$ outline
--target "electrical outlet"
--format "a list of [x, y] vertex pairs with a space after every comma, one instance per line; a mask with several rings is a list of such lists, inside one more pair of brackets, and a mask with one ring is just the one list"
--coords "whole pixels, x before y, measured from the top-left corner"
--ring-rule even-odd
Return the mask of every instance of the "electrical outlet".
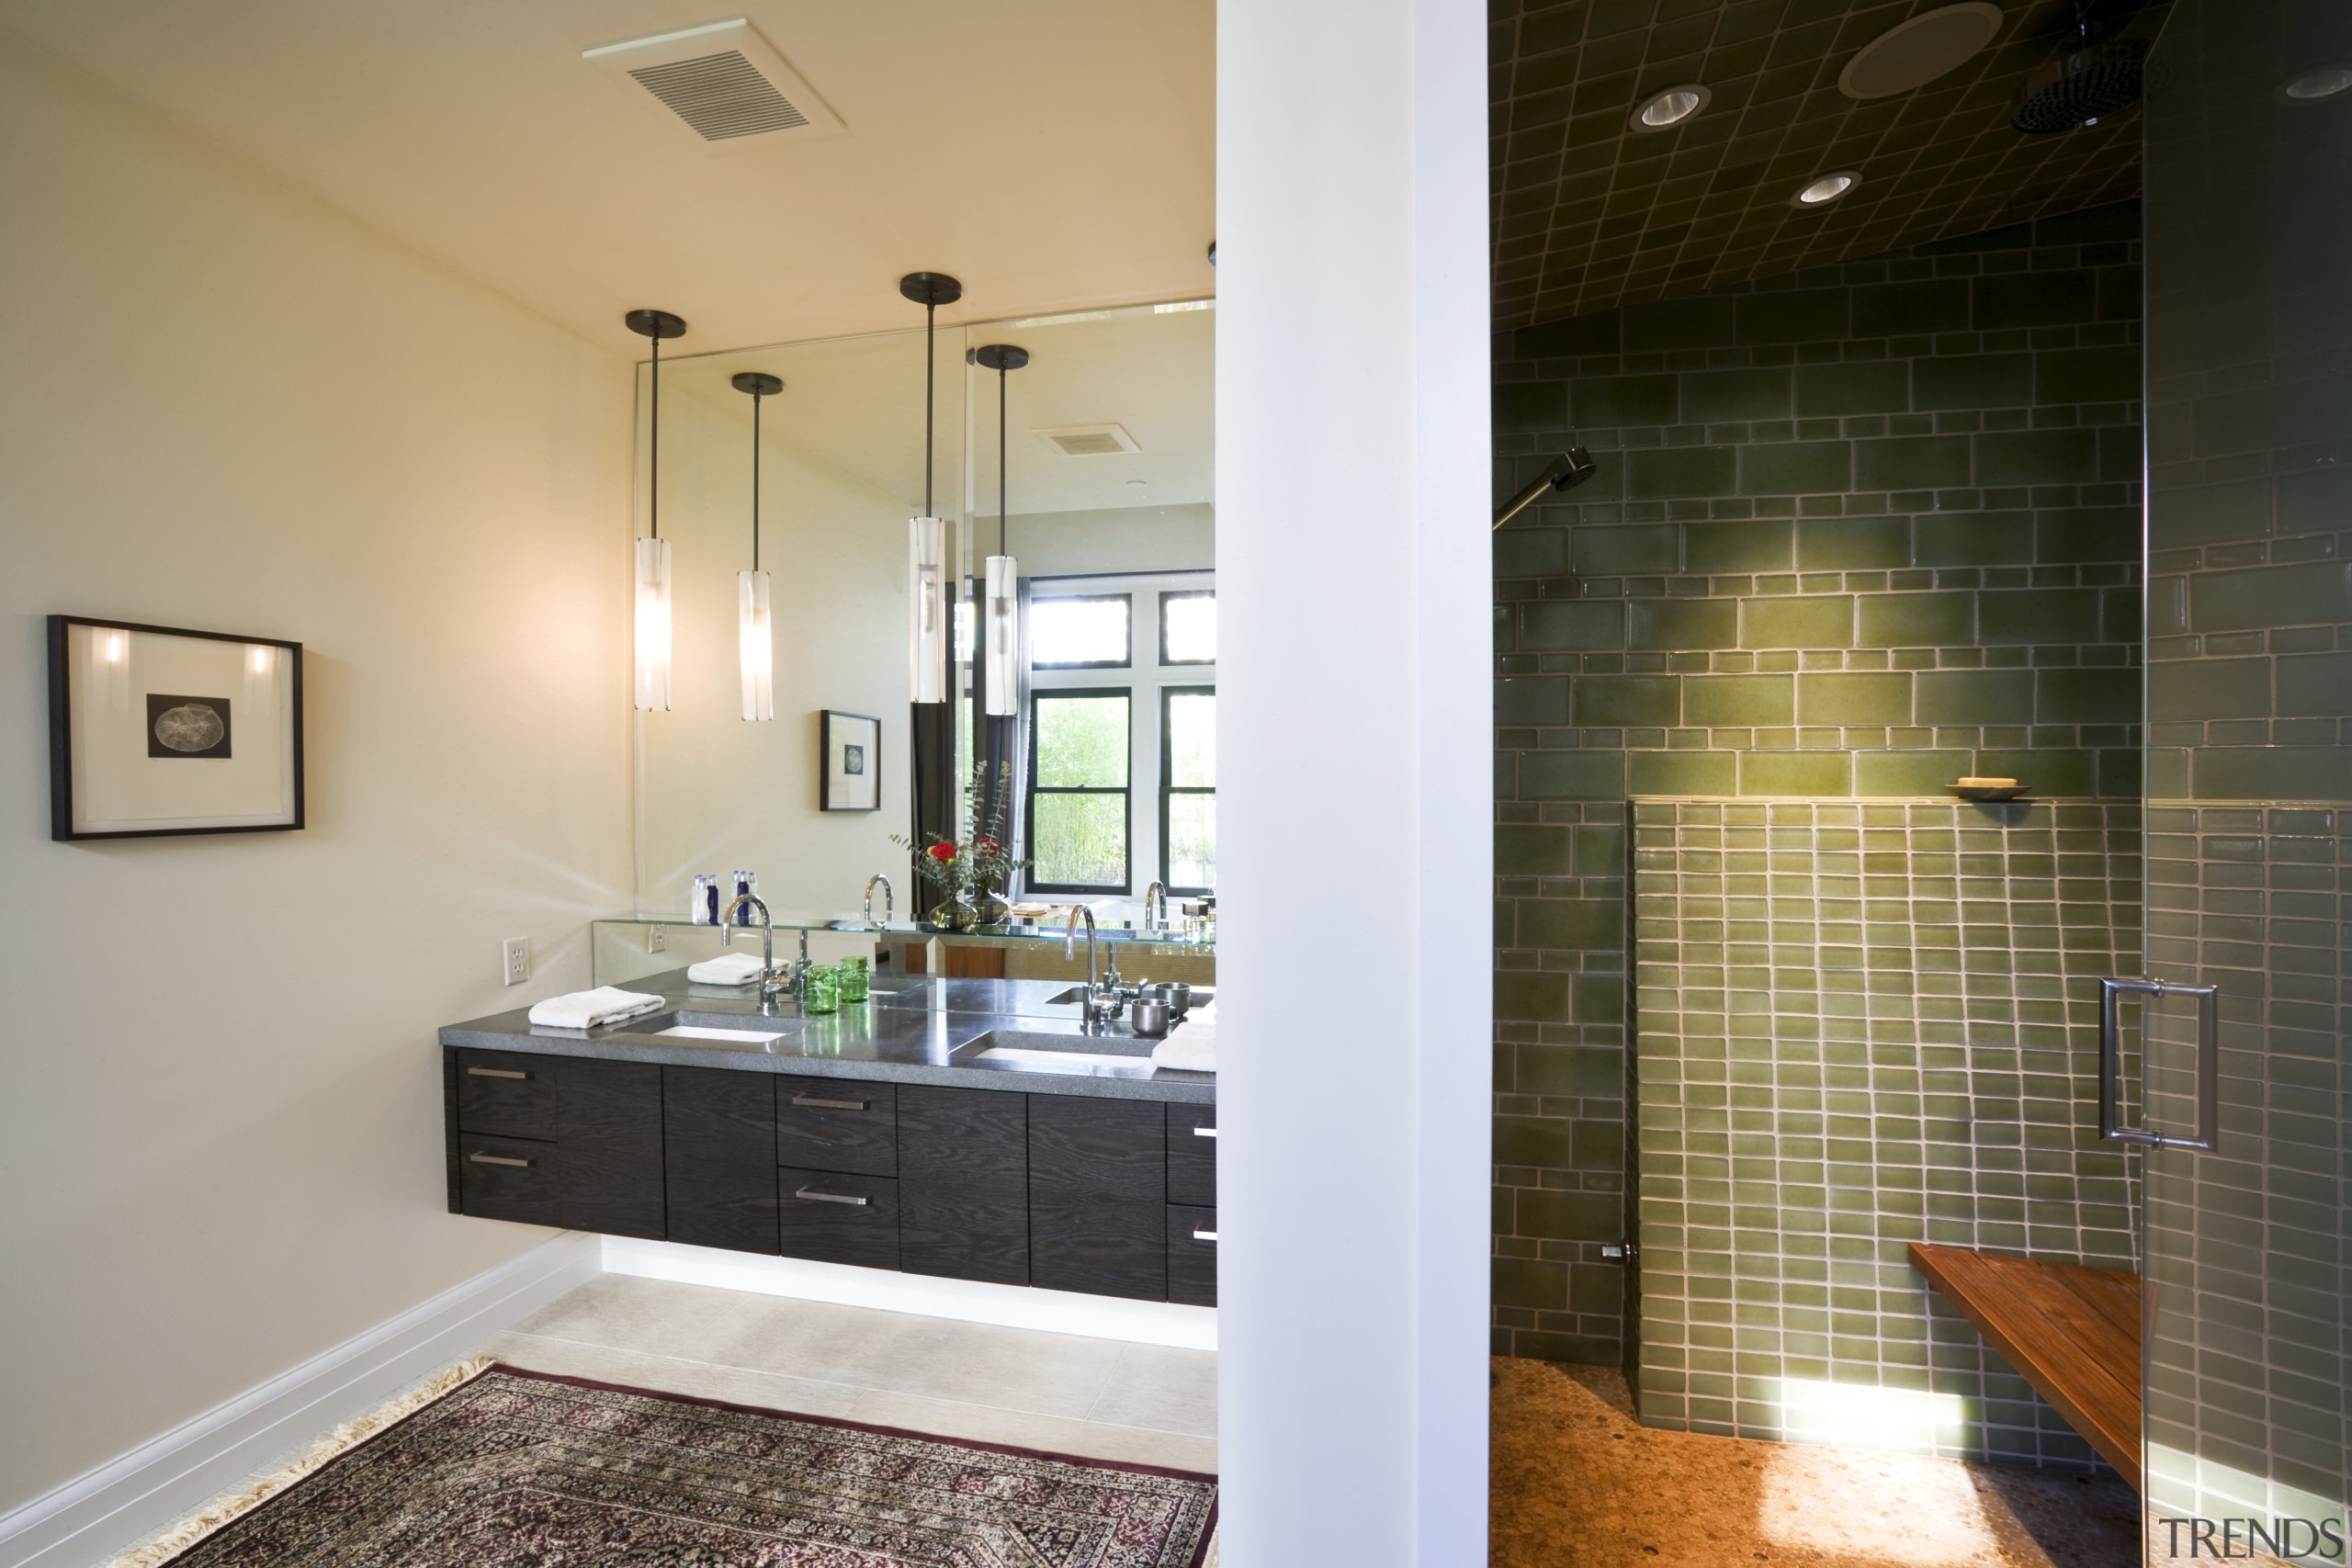
[[647, 942], [647, 950], [649, 953], [661, 953], [666, 952], [666, 927], [660, 925], [653, 925], [649, 930]]
[[514, 937], [504, 940], [502, 946], [504, 984], [510, 986], [523, 983], [529, 978], [530, 964], [527, 937]]

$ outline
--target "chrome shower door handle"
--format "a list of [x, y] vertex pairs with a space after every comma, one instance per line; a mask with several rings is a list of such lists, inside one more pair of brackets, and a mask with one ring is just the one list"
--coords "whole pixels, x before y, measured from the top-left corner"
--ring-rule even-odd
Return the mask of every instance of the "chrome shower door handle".
[[[2217, 986], [2172, 983], [2155, 979], [2104, 977], [2100, 980], [2099, 1027], [2099, 1134], [2102, 1141], [2150, 1147], [2209, 1153], [2218, 1149], [2220, 1112]], [[2121, 1127], [2120, 1002], [2127, 993], [2149, 997], [2187, 996], [2195, 998], [2198, 1005], [2197, 1076], [2197, 1126], [2194, 1137], [2177, 1137], [2157, 1132]]]

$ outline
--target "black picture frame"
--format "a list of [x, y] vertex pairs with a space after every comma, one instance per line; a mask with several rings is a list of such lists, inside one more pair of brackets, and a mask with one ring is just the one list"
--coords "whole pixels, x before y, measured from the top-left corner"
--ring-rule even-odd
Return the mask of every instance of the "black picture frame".
[[[820, 809], [823, 811], [876, 811], [881, 809], [882, 733], [878, 717], [839, 710], [820, 710]], [[842, 751], [855, 753], [842, 771], [844, 778], [860, 777], [867, 781], [863, 790], [835, 787], [835, 758]]]
[[[79, 615], [53, 615], [47, 617], [51, 773], [51, 839], [59, 842], [301, 830], [306, 825], [302, 643], [282, 638], [186, 628]], [[285, 821], [142, 829], [77, 829], [74, 787], [76, 738], [74, 725], [74, 697], [71, 652], [73, 626], [101, 630], [273, 648], [285, 654], [288, 674], [284, 737], [291, 761], [290, 815]]]

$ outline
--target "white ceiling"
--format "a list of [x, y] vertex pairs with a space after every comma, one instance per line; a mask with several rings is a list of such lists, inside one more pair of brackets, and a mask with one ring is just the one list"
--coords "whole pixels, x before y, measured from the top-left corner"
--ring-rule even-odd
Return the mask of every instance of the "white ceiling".
[[[942, 321], [977, 321], [1213, 293], [1214, 0], [0, 0], [0, 18], [135, 100], [257, 161], [346, 210], [617, 351], [640, 354], [645, 344], [618, 325], [626, 309], [652, 305], [687, 319], [681, 353], [891, 329], [921, 316], [896, 290], [900, 274], [925, 268], [956, 275], [967, 291]], [[581, 59], [583, 49], [745, 16], [847, 123], [846, 134], [722, 153], [707, 151], [633, 102], [627, 80]]]

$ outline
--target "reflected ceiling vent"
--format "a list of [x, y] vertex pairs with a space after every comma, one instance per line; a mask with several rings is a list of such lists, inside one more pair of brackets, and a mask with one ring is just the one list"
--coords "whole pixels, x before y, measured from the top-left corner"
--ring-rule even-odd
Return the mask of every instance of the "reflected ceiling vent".
[[1847, 64], [1838, 76], [1838, 89], [1849, 98], [1867, 101], [1912, 91], [1951, 72], [1984, 49], [2000, 30], [2004, 16], [1999, 6], [1981, 0], [1947, 6], [1907, 19], [1867, 44]]
[[746, 21], [741, 18], [586, 51], [582, 58], [611, 72], [640, 103], [708, 151], [732, 151], [831, 134], [846, 129], [803, 78]]
[[1064, 456], [1091, 456], [1137, 452], [1141, 448], [1120, 423], [1106, 423], [1034, 429], [1033, 433]]

